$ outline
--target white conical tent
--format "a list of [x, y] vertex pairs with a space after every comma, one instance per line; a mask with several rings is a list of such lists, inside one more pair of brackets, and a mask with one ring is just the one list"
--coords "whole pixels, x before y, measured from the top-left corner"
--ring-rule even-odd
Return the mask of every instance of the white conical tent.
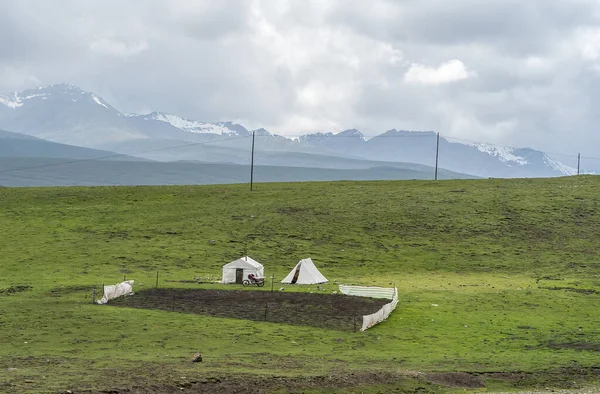
[[311, 258], [307, 258], [300, 261], [292, 270], [280, 283], [293, 284], [316, 284], [329, 282], [320, 272], [314, 264]]
[[248, 256], [236, 260], [223, 266], [222, 283], [226, 284], [231, 283], [242, 283], [242, 281], [248, 279], [248, 274], [253, 274], [257, 277], [264, 277], [264, 266]]

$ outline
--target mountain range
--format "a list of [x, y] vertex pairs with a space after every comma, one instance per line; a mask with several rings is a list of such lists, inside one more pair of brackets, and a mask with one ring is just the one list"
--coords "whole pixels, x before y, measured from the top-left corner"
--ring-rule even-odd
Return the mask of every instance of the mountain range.
[[[371, 138], [366, 138], [360, 131], [353, 129], [335, 133], [330, 132], [309, 134], [294, 138], [273, 134], [264, 129], [250, 130], [233, 122], [201, 122], [166, 113], [130, 114], [122, 113], [98, 95], [67, 84], [58, 84], [0, 96], [0, 129], [37, 138], [33, 139], [20, 138], [18, 144], [13, 137], [11, 146], [17, 157], [64, 158], [68, 155], [82, 155], [89, 158], [120, 155], [126, 161], [141, 159], [162, 162], [183, 162], [187, 165], [213, 163], [244, 166], [249, 164], [254, 133], [254, 164], [258, 166], [277, 167], [320, 168], [334, 170], [366, 170], [376, 168], [398, 169], [424, 172], [419, 178], [432, 178], [436, 159], [436, 133], [432, 131], [416, 131], [390, 130]], [[576, 169], [552, 158], [543, 152], [528, 148], [519, 149], [476, 143], [469, 144], [453, 142], [439, 138], [439, 167], [444, 170], [445, 177], [463, 177], [467, 174], [476, 177], [548, 177], [576, 174]], [[88, 149], [59, 156], [54, 155], [60, 150], [59, 144]], [[35, 146], [42, 141], [54, 143], [53, 149], [37, 153]], [[8, 157], [5, 146], [0, 155]]]

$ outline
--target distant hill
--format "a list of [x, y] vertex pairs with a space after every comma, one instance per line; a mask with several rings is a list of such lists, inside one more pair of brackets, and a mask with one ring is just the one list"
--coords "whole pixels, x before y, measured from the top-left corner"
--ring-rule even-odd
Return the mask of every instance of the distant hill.
[[93, 149], [63, 144], [47, 141], [42, 139], [27, 135], [0, 130], [0, 157], [8, 158], [51, 158], [113, 160], [117, 159], [121, 161], [146, 161], [140, 158], [135, 158], [109, 151]]
[[[51, 158], [0, 158], [0, 184], [7, 186], [88, 186], [111, 185], [169, 185], [250, 183], [250, 166], [232, 164], [176, 162], [171, 163], [132, 161], [106, 161], [86, 160], [75, 163], [66, 160]], [[337, 180], [387, 180], [432, 179], [432, 168], [402, 168], [384, 167], [344, 170], [340, 169], [268, 166], [259, 165], [255, 167], [254, 182], [332, 181]], [[464, 178], [469, 176], [441, 170], [439, 179]]]

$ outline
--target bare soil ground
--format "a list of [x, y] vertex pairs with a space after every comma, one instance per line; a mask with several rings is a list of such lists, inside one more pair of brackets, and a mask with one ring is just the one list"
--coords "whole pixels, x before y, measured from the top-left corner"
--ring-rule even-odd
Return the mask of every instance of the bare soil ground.
[[182, 392], [195, 393], [208, 393], [223, 394], [227, 393], [250, 394], [285, 393], [302, 393], [308, 391], [318, 391], [331, 392], [336, 390], [352, 388], [362, 393], [361, 387], [381, 386], [381, 392], [440, 394], [440, 388], [456, 388], [475, 389], [483, 387], [481, 380], [476, 376], [465, 373], [415, 373], [405, 372], [393, 373], [379, 372], [377, 373], [354, 373], [325, 376], [289, 377], [267, 376], [263, 377], [249, 376], [234, 376], [226, 377], [208, 376], [200, 379], [184, 380], [175, 384], [163, 385], [149, 385], [142, 387], [116, 388], [99, 391], [71, 391], [80, 394], [102, 393], [119, 394], [173, 394]]
[[[459, 372], [439, 372], [427, 373], [412, 371], [401, 371], [396, 373], [354, 373], [325, 376], [310, 376], [298, 378], [271, 376], [260, 377], [239, 375], [226, 377], [218, 376], [207, 376], [203, 378], [183, 380], [169, 384], [146, 385], [142, 387], [117, 388], [107, 389], [101, 391], [75, 390], [70, 393], [87, 394], [97, 393], [124, 394], [173, 394], [182, 392], [195, 393], [208, 393], [223, 394], [227, 393], [250, 394], [322, 392], [334, 392], [338, 390], [353, 389], [352, 392], [362, 392], [366, 388], [369, 392], [388, 393], [386, 392], [403, 393], [440, 394], [445, 392], [449, 389], [462, 389], [466, 392], [471, 392], [485, 388], [484, 379], [489, 378], [502, 378], [507, 381], [514, 381], [516, 377], [509, 373], [478, 374]], [[585, 387], [574, 389], [536, 389], [527, 391], [509, 392], [495, 392], [490, 394], [594, 394], [599, 392], [597, 387]], [[63, 391], [59, 394], [64, 394], [68, 391]]]
[[213, 290], [191, 289], [175, 289], [159, 288], [140, 291], [129, 297], [123, 297], [110, 301], [109, 305], [134, 308], [155, 309], [212, 316], [272, 322], [349, 331], [360, 329], [362, 322], [362, 316], [374, 313], [390, 301], [383, 299], [374, 299], [337, 294], [299, 293], [272, 291]]

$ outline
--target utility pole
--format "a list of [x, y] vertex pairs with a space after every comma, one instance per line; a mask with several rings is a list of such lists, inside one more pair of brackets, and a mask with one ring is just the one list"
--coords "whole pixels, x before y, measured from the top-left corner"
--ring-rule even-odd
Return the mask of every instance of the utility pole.
[[577, 171], [577, 175], [580, 175], [580, 161], [581, 157], [579, 152], [578, 154], [578, 160]]
[[254, 159], [254, 155], [255, 137], [255, 133], [253, 130], [252, 135], [252, 144], [251, 161], [251, 165], [250, 184], [250, 189], [252, 192], [253, 188], [253, 177]]
[[438, 178], [438, 166], [439, 148], [439, 143], [440, 135], [438, 131], [436, 141], [436, 149], [435, 168], [435, 180], [439, 179]]

